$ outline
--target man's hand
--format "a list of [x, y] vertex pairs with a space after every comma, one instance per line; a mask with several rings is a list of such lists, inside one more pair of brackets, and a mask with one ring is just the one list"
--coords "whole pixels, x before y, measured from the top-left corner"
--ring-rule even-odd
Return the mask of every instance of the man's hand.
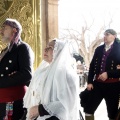
[[103, 72], [103, 73], [99, 75], [98, 79], [99, 79], [103, 81], [106, 81], [104, 80], [108, 79], [108, 77], [107, 72]]
[[93, 88], [93, 84], [88, 84], [87, 86], [87, 90], [92, 90]]
[[117, 65], [117, 69], [120, 69], [120, 65]]
[[30, 120], [34, 119], [39, 116], [38, 105], [36, 106], [34, 106], [30, 108], [29, 115]]

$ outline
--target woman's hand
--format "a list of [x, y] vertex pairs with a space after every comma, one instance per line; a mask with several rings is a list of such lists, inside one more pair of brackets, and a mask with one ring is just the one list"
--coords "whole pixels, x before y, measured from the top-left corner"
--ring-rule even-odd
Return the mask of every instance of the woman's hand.
[[38, 105], [36, 106], [34, 106], [30, 108], [29, 115], [30, 120], [34, 119], [39, 116]]

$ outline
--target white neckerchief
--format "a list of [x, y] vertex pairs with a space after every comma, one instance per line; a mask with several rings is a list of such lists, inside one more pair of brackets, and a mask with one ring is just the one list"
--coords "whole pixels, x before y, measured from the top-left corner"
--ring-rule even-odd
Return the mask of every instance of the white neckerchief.
[[111, 47], [114, 41], [109, 44], [110, 45], [105, 44], [105, 51], [108, 51]]
[[[48, 115], [41, 117], [40, 116], [36, 119], [39, 120], [45, 120], [45, 119], [50, 117], [51, 116], [55, 116], [61, 120], [77, 120], [78, 116], [78, 100], [79, 95], [78, 90], [78, 77], [75, 70], [73, 69], [72, 64], [73, 59], [71, 56], [69, 49], [69, 44], [67, 41], [66, 43], [62, 41], [58, 40], [56, 40], [56, 41], [53, 54], [53, 60], [51, 64], [46, 63], [48, 62], [43, 61], [36, 71], [33, 77], [28, 90], [25, 95], [24, 100], [24, 107], [28, 109], [28, 113], [29, 113], [29, 109], [33, 106], [41, 104], [43, 105], [46, 111], [48, 111], [50, 115]], [[33, 95], [34, 92], [34, 97]]]

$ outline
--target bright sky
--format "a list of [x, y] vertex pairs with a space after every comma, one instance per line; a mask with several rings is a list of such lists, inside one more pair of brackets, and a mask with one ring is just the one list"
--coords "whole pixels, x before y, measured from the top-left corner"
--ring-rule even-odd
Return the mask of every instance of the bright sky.
[[113, 16], [113, 22], [111, 26], [111, 28], [115, 29], [118, 32], [120, 32], [120, 7], [119, 0], [59, 0], [59, 27], [60, 29], [65, 28], [73, 28], [79, 30], [82, 28], [80, 27], [84, 25], [84, 19], [86, 20], [88, 25], [90, 25], [92, 22], [94, 18], [95, 22], [94, 20], [94, 27], [93, 25], [92, 29], [94, 32], [98, 32], [97, 30], [99, 29], [101, 25], [105, 22], [106, 26], [111, 16]]
[[[76, 30], [80, 32], [83, 25], [84, 27], [85, 23], [84, 20], [86, 20], [88, 26], [90, 26], [92, 23], [94, 18], [94, 23], [91, 29], [91, 31], [87, 31], [85, 35], [86, 35], [86, 49], [95, 38], [97, 33], [101, 26], [103, 26], [105, 22], [106, 28], [106, 29], [111, 28], [117, 30], [115, 31], [120, 33], [120, 6], [119, 2], [120, 0], [59, 0], [59, 36], [61, 39], [64, 33], [65, 35], [65, 31], [62, 30], [70, 28]], [[78, 51], [78, 47], [75, 41], [73, 39], [73, 44], [74, 48], [73, 48], [77, 53]], [[111, 25], [109, 28], [108, 24], [110, 20], [111, 16], [113, 20]], [[101, 37], [103, 37], [103, 33], [102, 32]], [[120, 35], [117, 36], [120, 38]]]

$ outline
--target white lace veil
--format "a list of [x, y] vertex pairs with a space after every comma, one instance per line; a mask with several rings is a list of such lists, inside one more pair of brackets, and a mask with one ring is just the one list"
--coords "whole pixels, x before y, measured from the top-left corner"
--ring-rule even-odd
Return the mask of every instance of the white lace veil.
[[50, 117], [51, 116], [55, 116], [59, 118], [61, 120], [77, 120], [78, 114], [78, 77], [75, 70], [73, 68], [73, 60], [72, 56], [70, 52], [70, 43], [67, 41], [56, 40], [53, 53], [53, 60], [51, 64], [46, 63], [48, 62], [43, 61], [35, 72], [27, 92], [26, 93], [24, 99], [24, 107], [28, 108], [28, 112], [29, 110], [29, 108], [35, 105], [43, 104], [44, 108], [48, 111], [50, 115], [48, 115], [41, 117], [39, 116], [37, 120], [45, 120], [45, 119]]

